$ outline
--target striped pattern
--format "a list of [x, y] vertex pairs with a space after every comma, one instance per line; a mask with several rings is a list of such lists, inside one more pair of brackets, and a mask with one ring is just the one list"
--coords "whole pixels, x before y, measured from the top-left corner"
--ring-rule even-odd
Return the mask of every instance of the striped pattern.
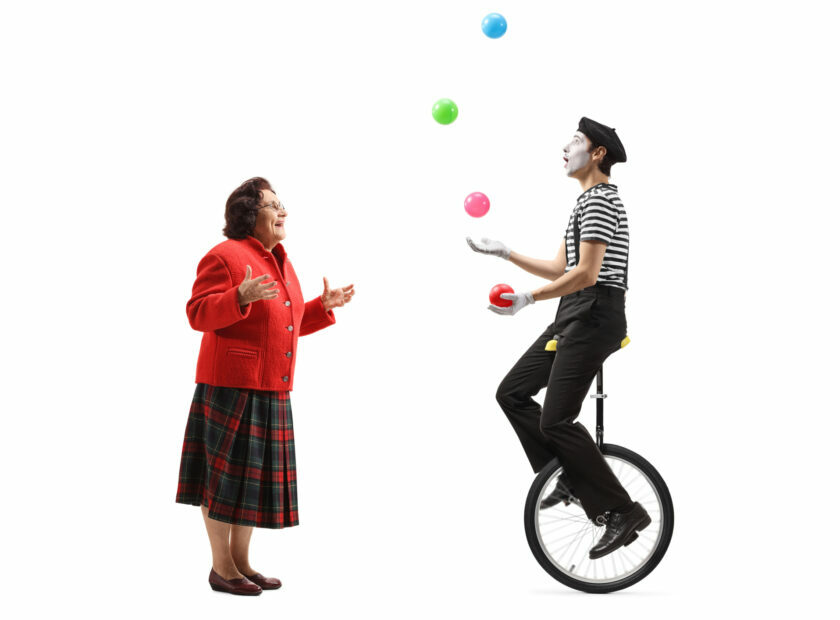
[[200, 382], [196, 387], [185, 432], [176, 501], [184, 504], [208, 506], [210, 518], [229, 523], [267, 528], [281, 528], [298, 525], [295, 455], [292, 415], [288, 391], [265, 391], [211, 386]]
[[617, 193], [617, 187], [612, 184], [600, 183], [581, 194], [571, 215], [565, 234], [566, 245], [567, 273], [577, 265], [574, 246], [574, 217], [579, 212], [580, 241], [602, 241], [607, 243], [606, 251], [596, 283], [626, 289], [624, 282], [628, 263], [629, 243], [629, 231], [625, 209]]

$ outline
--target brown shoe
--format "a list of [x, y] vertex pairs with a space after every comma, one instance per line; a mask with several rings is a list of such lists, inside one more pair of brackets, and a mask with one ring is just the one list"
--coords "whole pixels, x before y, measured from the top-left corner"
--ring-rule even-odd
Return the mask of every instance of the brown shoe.
[[279, 589], [282, 585], [281, 580], [274, 578], [267, 578], [258, 573], [246, 577], [251, 581], [255, 583], [265, 590]]
[[215, 570], [211, 569], [209, 580], [210, 585], [213, 590], [238, 595], [259, 595], [262, 591], [261, 587], [247, 578], [240, 578], [228, 580], [223, 579]]

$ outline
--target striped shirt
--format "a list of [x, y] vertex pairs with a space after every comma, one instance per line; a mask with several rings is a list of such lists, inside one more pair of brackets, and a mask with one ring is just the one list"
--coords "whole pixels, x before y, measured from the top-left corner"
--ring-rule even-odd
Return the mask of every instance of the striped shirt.
[[565, 235], [566, 247], [567, 273], [577, 265], [574, 247], [574, 216], [579, 213], [580, 241], [600, 241], [608, 244], [596, 283], [626, 289], [624, 282], [628, 262], [629, 246], [629, 231], [625, 209], [617, 193], [617, 188], [614, 184], [600, 183], [587, 190], [579, 196], [569, 220]]

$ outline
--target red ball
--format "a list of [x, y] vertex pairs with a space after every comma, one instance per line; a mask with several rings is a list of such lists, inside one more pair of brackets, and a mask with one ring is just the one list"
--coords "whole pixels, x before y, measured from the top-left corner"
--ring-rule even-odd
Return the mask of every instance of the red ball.
[[506, 284], [496, 284], [491, 290], [489, 297], [491, 304], [501, 307], [509, 307], [514, 304], [511, 300], [501, 298], [502, 293], [514, 293], [514, 289]]

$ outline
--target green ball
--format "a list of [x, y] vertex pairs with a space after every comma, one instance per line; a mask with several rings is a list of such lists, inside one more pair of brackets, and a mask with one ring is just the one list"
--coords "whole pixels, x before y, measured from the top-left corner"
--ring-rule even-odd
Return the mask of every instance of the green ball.
[[447, 98], [442, 98], [434, 104], [432, 112], [433, 117], [439, 124], [447, 125], [453, 122], [458, 117], [458, 107], [453, 101]]

